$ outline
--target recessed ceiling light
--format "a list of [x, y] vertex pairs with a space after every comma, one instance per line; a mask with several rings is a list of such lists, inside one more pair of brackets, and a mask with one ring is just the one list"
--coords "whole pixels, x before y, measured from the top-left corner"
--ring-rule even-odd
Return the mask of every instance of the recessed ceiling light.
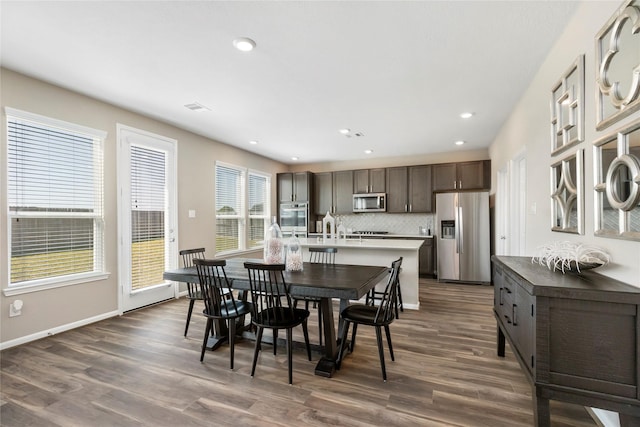
[[187, 108], [193, 111], [200, 112], [205, 111], [209, 111], [211, 110], [207, 107], [197, 102], [193, 102], [195, 103], [192, 103], [184, 105]]
[[254, 49], [256, 45], [255, 41], [249, 38], [247, 38], [241, 37], [243, 38], [238, 38], [234, 40], [233, 41], [233, 45], [239, 50], [244, 52], [248, 52]]
[[465, 141], [461, 140], [459, 140], [454, 143], [457, 145], [461, 145], [465, 144]]
[[350, 129], [346, 128], [342, 128], [344, 129], [340, 129], [339, 132], [344, 135], [346, 135], [350, 133]]
[[373, 153], [373, 150], [368, 149], [364, 151], [365, 154], [369, 154]]
[[463, 112], [465, 113], [461, 113], [460, 116], [461, 118], [466, 119], [470, 118], [475, 114], [472, 112]]
[[252, 140], [248, 142], [252, 145], [257, 145], [258, 143], [258, 141], [256, 140]]
[[299, 158], [295, 156], [294, 156], [290, 158], [292, 159], [290, 160], [297, 161]]

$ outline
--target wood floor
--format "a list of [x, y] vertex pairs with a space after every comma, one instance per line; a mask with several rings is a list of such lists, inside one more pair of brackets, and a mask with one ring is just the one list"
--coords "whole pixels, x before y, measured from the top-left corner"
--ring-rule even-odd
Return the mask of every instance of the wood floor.
[[[203, 364], [198, 361], [205, 320], [194, 313], [188, 339], [182, 336], [188, 303], [183, 299], [158, 305], [3, 351], [1, 355], [0, 426], [11, 426], [351, 426], [481, 426], [500, 427], [533, 426], [531, 390], [508, 346], [506, 359], [497, 358], [495, 350], [496, 325], [492, 313], [492, 286], [441, 284], [421, 278], [419, 311], [407, 310], [391, 326], [396, 362], [391, 362], [386, 352], [388, 383], [382, 382], [374, 331], [360, 326], [355, 351], [345, 359], [341, 370], [331, 379], [315, 376], [313, 372], [319, 354], [309, 363], [302, 348], [294, 350], [294, 385], [287, 384], [286, 353], [283, 348], [274, 357], [271, 347], [264, 345], [254, 378], [250, 377], [253, 343], [246, 339], [236, 345], [235, 370], [230, 371], [228, 346], [206, 354]], [[592, 426], [596, 425], [583, 407], [552, 401], [552, 426]], [[314, 312], [310, 324], [311, 342], [317, 342], [317, 324]]]

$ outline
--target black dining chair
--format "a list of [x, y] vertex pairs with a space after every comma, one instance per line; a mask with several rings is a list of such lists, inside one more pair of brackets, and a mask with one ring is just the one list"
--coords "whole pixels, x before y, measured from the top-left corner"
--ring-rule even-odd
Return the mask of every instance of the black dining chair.
[[226, 261], [214, 259], [194, 259], [194, 264], [197, 270], [201, 288], [202, 295], [205, 307], [202, 313], [207, 319], [200, 361], [203, 361], [208, 339], [213, 327], [213, 321], [216, 320], [228, 321], [228, 340], [230, 348], [230, 369], [234, 369], [234, 348], [236, 332], [236, 319], [251, 314], [253, 305], [249, 302], [236, 299], [230, 287], [230, 282], [227, 278], [225, 270]]
[[[309, 261], [310, 263], [325, 264], [335, 264], [335, 256], [338, 251], [337, 247], [309, 247], [309, 254], [310, 252]], [[304, 301], [305, 305], [305, 309], [309, 310], [310, 303], [313, 303], [313, 308], [317, 308], [319, 337], [319, 345], [322, 346], [323, 340], [323, 325], [322, 312], [319, 298], [309, 297], [301, 297], [299, 298], [294, 298], [294, 307], [297, 307], [298, 301]]]
[[[189, 305], [184, 334], [186, 338], [189, 326], [195, 301], [203, 299], [200, 284], [198, 283], [187, 283], [187, 288], [189, 301]], [[183, 267], [193, 267], [195, 259], [205, 259], [205, 248], [196, 248], [194, 249], [190, 249], [180, 250], [179, 253], [182, 258], [183, 263]]]
[[258, 356], [261, 349], [261, 342], [263, 334], [265, 328], [273, 330], [274, 352], [277, 345], [277, 330], [286, 328], [287, 338], [288, 372], [288, 382], [292, 385], [292, 356], [293, 344], [292, 331], [295, 326], [302, 325], [308, 358], [311, 362], [311, 353], [307, 325], [307, 320], [310, 314], [308, 310], [294, 307], [290, 293], [289, 287], [284, 278], [285, 264], [266, 264], [259, 262], [245, 262], [244, 266], [248, 273], [253, 306], [252, 323], [257, 328], [257, 332], [251, 376], [254, 377]]
[[[377, 302], [382, 300], [383, 294], [384, 296], [384, 291], [378, 291], [374, 286], [367, 294], [365, 300], [367, 305], [376, 305]], [[397, 290], [397, 299], [394, 305], [395, 315], [396, 319], [400, 318], [399, 317], [399, 312], [403, 312], [403, 305], [401, 289], [400, 283], [398, 283]]]
[[[353, 332], [349, 351], [353, 352], [355, 345], [356, 334], [358, 323], [375, 327], [383, 380], [387, 381], [382, 335], [382, 328], [384, 327], [390, 354], [392, 361], [395, 361], [390, 333], [389, 326], [395, 319], [395, 312], [394, 305], [397, 300], [397, 291], [399, 284], [398, 277], [403, 258], [401, 257], [392, 263], [391, 269], [388, 280], [379, 305], [359, 304], [350, 305], [343, 309], [340, 315], [344, 323], [342, 332], [341, 343], [346, 343], [348, 333], [350, 324], [353, 323]], [[346, 345], [341, 345], [338, 356], [337, 364], [337, 368], [340, 368]]]

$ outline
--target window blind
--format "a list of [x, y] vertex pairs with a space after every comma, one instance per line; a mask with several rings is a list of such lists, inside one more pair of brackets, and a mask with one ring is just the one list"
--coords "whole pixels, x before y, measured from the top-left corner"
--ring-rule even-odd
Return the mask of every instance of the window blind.
[[264, 240], [265, 227], [267, 226], [270, 214], [269, 209], [269, 202], [268, 198], [270, 185], [270, 180], [267, 176], [251, 172], [249, 172], [248, 198], [249, 202], [248, 216], [249, 214], [248, 248], [253, 248], [261, 246]]
[[140, 146], [132, 145], [130, 154], [131, 168], [130, 174], [131, 184], [131, 270], [132, 290], [138, 290], [145, 287], [163, 283], [162, 275], [165, 267], [165, 220], [164, 216], [166, 203], [166, 153]]
[[215, 190], [216, 210], [216, 252], [228, 251], [242, 249], [240, 237], [244, 234], [242, 227], [242, 221], [244, 209], [243, 203], [244, 189], [244, 173], [243, 169], [217, 163], [215, 176], [216, 178]]
[[7, 137], [8, 145], [7, 168], [7, 188], [10, 223], [10, 281], [12, 285], [30, 281], [82, 273], [103, 271], [103, 196], [102, 145], [103, 133], [97, 131], [93, 134], [75, 130], [76, 125], [71, 124], [65, 129], [65, 123], [39, 116], [40, 122], [17, 116], [7, 109]]

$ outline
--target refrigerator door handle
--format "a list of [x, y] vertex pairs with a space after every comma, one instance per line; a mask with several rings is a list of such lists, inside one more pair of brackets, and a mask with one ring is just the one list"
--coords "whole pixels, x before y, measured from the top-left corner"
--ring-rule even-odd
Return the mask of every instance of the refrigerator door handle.
[[457, 228], [456, 226], [457, 234], [457, 252], [460, 253], [464, 253], [463, 250], [463, 242], [464, 244], [463, 237], [464, 239], [463, 220], [462, 207], [458, 205], [457, 210]]

